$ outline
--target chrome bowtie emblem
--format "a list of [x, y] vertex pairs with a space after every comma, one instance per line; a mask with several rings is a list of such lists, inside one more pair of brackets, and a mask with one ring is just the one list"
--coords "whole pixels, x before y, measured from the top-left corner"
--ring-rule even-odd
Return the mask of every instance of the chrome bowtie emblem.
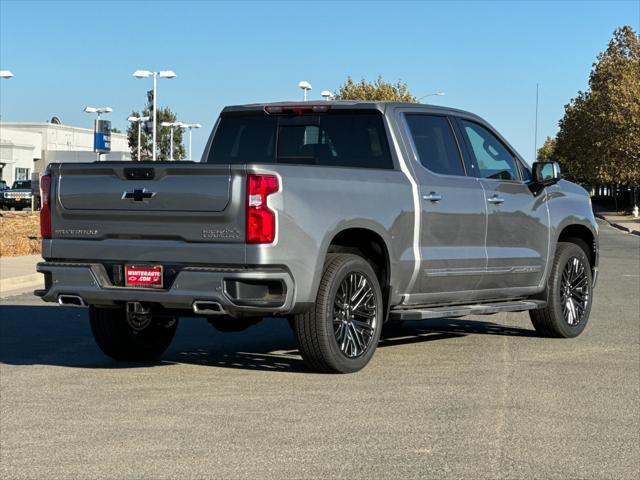
[[156, 192], [151, 192], [146, 190], [146, 187], [141, 189], [135, 189], [129, 192], [125, 191], [120, 199], [124, 200], [127, 199], [134, 202], [143, 202], [152, 198], [156, 195]]

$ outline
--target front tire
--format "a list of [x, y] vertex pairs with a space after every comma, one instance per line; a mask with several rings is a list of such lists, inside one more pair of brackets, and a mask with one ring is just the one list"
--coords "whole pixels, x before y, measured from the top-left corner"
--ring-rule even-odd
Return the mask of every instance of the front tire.
[[584, 248], [574, 243], [559, 242], [547, 286], [547, 304], [544, 308], [530, 311], [530, 317], [536, 331], [544, 336], [560, 338], [571, 338], [580, 335], [586, 326], [588, 321], [592, 303], [592, 274], [590, 264]]
[[127, 320], [127, 311], [123, 308], [101, 308], [91, 306], [90, 311], [90, 319], [91, 329], [95, 340], [102, 352], [113, 359], [123, 361], [147, 361], [155, 359], [165, 352], [174, 337], [178, 322], [176, 318], [157, 318], [152, 317], [150, 322], [143, 328], [133, 328]]
[[381, 289], [375, 273], [369, 263], [359, 256], [350, 254], [329, 254], [325, 264], [314, 308], [305, 313], [296, 315], [294, 321], [294, 329], [301, 355], [307, 367], [314, 371], [332, 373], [350, 373], [362, 369], [371, 359], [379, 341], [383, 320], [383, 306]]

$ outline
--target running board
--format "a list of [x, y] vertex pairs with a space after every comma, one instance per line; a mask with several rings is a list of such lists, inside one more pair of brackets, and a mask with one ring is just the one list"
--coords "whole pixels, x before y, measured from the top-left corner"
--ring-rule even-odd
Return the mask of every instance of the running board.
[[527, 300], [525, 301], [516, 301], [468, 305], [452, 306], [430, 307], [390, 310], [389, 317], [390, 320], [416, 320], [433, 319], [451, 317], [457, 317], [469, 315], [481, 315], [492, 314], [502, 312], [514, 312], [530, 310], [544, 307], [547, 302], [540, 300]]

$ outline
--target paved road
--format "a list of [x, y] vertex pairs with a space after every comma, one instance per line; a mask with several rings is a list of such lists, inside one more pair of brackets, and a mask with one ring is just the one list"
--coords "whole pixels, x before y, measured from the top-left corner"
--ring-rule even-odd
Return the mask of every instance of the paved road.
[[638, 478], [640, 471], [640, 239], [602, 225], [602, 270], [590, 324], [582, 336], [571, 341], [536, 338], [525, 313], [409, 324], [384, 340], [369, 367], [358, 374], [339, 376], [313, 374], [305, 372], [287, 324], [276, 320], [267, 321], [242, 334], [220, 334], [200, 319], [183, 319], [173, 345], [161, 362], [137, 366], [107, 360], [94, 346], [84, 311], [44, 305], [26, 295], [5, 301], [0, 310], [1, 427], [0, 474], [1, 478], [384, 478]]

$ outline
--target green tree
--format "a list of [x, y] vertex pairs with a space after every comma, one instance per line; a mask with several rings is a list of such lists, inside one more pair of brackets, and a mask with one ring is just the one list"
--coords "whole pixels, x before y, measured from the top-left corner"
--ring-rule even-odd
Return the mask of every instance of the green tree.
[[408, 91], [407, 84], [400, 81], [393, 83], [388, 83], [380, 76], [373, 82], [369, 82], [363, 79], [358, 82], [354, 82], [350, 75], [346, 81], [334, 94], [336, 99], [341, 100], [360, 100], [383, 101], [396, 101], [417, 103], [416, 97]]
[[112, 132], [110, 133], [122, 133], [121, 130], [115, 127], [112, 127], [110, 131]]
[[564, 174], [575, 181], [591, 183], [616, 183], [636, 186], [640, 184], [640, 38], [630, 26], [624, 26], [615, 30], [606, 50], [599, 55], [592, 68], [589, 80], [589, 90], [580, 93], [565, 106], [565, 115], [561, 121], [554, 151], [555, 156], [562, 164]]
[[[157, 155], [157, 160], [170, 160], [170, 128], [161, 126], [162, 122], [168, 122], [172, 123], [177, 121], [177, 115], [168, 107], [158, 108], [157, 117], [157, 123], [158, 129], [157, 142], [158, 146]], [[152, 132], [145, 133], [143, 127], [141, 138], [141, 158], [137, 159], [138, 135], [138, 123], [132, 122], [127, 130], [128, 144], [131, 151], [132, 160], [152, 160], [152, 147], [153, 137]], [[173, 137], [174, 144], [173, 149], [173, 160], [181, 160], [186, 158], [186, 150], [183, 144], [183, 130], [179, 128], [174, 128]], [[131, 112], [131, 116], [148, 116], [152, 118], [150, 105], [148, 103], [142, 113], [135, 111]]]
[[537, 161], [550, 161], [555, 160], [555, 148], [556, 142], [555, 138], [547, 137], [545, 141], [542, 146], [538, 149], [537, 156]]

